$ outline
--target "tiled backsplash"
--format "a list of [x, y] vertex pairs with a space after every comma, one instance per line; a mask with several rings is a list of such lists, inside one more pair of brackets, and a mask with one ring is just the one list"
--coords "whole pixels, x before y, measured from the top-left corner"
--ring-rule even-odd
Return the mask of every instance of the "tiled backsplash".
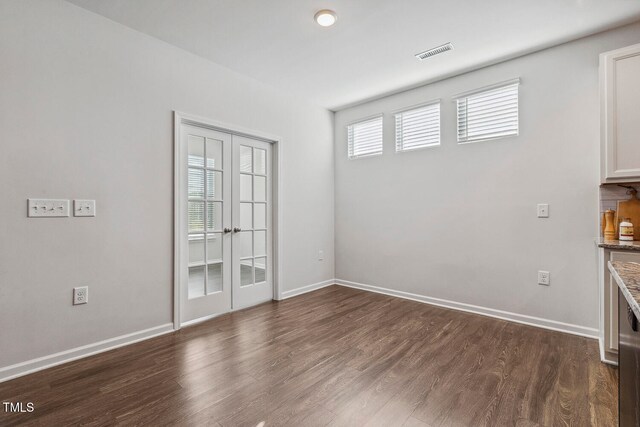
[[[628, 200], [631, 196], [627, 193], [628, 189], [617, 185], [609, 184], [611, 185], [602, 185], [600, 188], [600, 224], [602, 227], [602, 214], [608, 209], [612, 209], [617, 211], [617, 202], [623, 200]], [[635, 187], [640, 193], [640, 183], [624, 183], [623, 185]]]

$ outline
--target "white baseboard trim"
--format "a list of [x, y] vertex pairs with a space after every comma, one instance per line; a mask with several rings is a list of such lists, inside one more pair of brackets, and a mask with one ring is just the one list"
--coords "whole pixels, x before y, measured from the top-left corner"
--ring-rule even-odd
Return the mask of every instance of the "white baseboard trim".
[[326, 287], [331, 285], [336, 284], [335, 279], [331, 279], [309, 285], [301, 287], [288, 291], [282, 292], [281, 296], [281, 300], [283, 300], [299, 295], [306, 293]]
[[600, 357], [602, 362], [608, 364], [615, 366], [618, 366], [618, 355], [614, 353], [606, 351], [604, 347], [604, 342], [603, 337], [599, 336], [599, 345]]
[[163, 325], [112, 338], [94, 343], [34, 359], [12, 365], [6, 367], [0, 368], [0, 382], [6, 381], [58, 365], [93, 355], [148, 339], [174, 331], [173, 323], [168, 323]]
[[[320, 289], [334, 284], [338, 285], [410, 300], [451, 309], [472, 313], [542, 328], [595, 339], [599, 339], [599, 333], [597, 329], [530, 316], [484, 307], [426, 296], [344, 280], [340, 279], [330, 279], [324, 281], [283, 292], [282, 300]], [[109, 339], [20, 363], [0, 368], [0, 382], [6, 381], [45, 369], [148, 339], [174, 331], [174, 323], [168, 323], [163, 325]], [[200, 322], [217, 316], [208, 317], [185, 323], [181, 326]], [[609, 363], [616, 362], [602, 360]]]
[[336, 279], [335, 284], [343, 286], [373, 292], [406, 299], [429, 304], [452, 309], [491, 317], [537, 327], [550, 330], [562, 332], [594, 339], [599, 339], [599, 333], [598, 329], [581, 326], [525, 315], [479, 306], [447, 300], [394, 290], [340, 279]]

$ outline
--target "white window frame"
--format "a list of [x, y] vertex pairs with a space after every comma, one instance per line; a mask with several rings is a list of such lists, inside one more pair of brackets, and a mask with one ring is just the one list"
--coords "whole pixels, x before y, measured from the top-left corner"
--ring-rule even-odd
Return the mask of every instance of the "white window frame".
[[[520, 95], [519, 86], [521, 82], [520, 78], [517, 78], [505, 81], [472, 90], [458, 94], [453, 97], [453, 100], [456, 104], [456, 135], [458, 144], [463, 144], [494, 140], [511, 137], [518, 136], [520, 131], [519, 113], [520, 111]], [[485, 137], [476, 137], [468, 138], [468, 128], [467, 130], [467, 135], [461, 138], [461, 134], [460, 125], [461, 121], [460, 108], [460, 101], [479, 94], [513, 85], [517, 85], [517, 89], [516, 108], [517, 112], [516, 117], [516, 130], [512, 133], [501, 135], [489, 135]]]
[[[392, 113], [394, 117], [395, 141], [395, 152], [397, 153], [414, 151], [429, 148], [437, 147], [441, 145], [441, 105], [441, 99], [437, 99], [415, 105], [395, 111]], [[411, 148], [405, 148], [403, 147], [399, 148], [405, 141], [398, 141], [398, 116], [401, 116], [402, 114], [429, 107], [438, 105], [438, 113], [437, 117], [438, 125], [438, 132], [437, 143], [430, 143]]]
[[[347, 134], [347, 155], [348, 159], [352, 160], [372, 157], [382, 155], [384, 151], [384, 114], [381, 113], [376, 115], [363, 118], [357, 120], [346, 125], [345, 129]], [[366, 154], [358, 155], [353, 155], [353, 148], [351, 139], [349, 135], [350, 133], [350, 128], [353, 126], [362, 124], [373, 121], [379, 119], [381, 123], [380, 138], [380, 151]]]

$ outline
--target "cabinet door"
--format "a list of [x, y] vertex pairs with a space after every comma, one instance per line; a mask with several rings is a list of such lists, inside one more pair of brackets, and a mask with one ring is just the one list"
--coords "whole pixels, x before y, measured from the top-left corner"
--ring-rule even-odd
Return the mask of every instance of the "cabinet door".
[[640, 71], [640, 44], [602, 54], [600, 58], [601, 82], [602, 146], [602, 182], [617, 182], [640, 178], [640, 142], [638, 138], [640, 134]]

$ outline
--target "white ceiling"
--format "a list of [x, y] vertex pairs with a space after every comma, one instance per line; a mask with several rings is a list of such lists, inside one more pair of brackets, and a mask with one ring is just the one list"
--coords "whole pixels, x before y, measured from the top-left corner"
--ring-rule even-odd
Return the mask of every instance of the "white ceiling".
[[[333, 110], [475, 68], [640, 19], [640, 1], [634, 0], [284, 0], [67, 0], [73, 3], [213, 61], [221, 65], [287, 92], [292, 92]], [[333, 27], [322, 28], [313, 21], [313, 14], [322, 7], [337, 11], [338, 21]], [[456, 49], [420, 63], [413, 54], [451, 41]]]

